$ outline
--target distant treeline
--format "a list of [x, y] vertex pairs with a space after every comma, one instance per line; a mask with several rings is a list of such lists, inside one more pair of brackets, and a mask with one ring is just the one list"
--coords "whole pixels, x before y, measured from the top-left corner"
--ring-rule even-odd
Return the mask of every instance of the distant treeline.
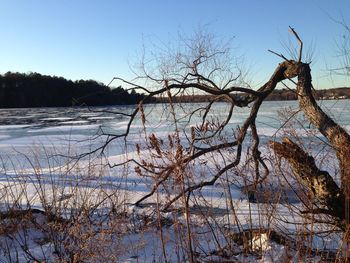
[[[344, 87], [340, 87], [342, 88], [325, 89], [321, 90], [314, 90], [313, 92], [316, 99], [350, 99], [350, 88]], [[297, 100], [297, 94], [296, 90], [280, 89], [282, 90], [275, 90], [269, 95], [267, 99], [270, 100]]]
[[[319, 90], [314, 90], [314, 95], [316, 99], [350, 99], [350, 88], [339, 88]], [[268, 101], [278, 101], [293, 100], [297, 100], [297, 94], [296, 90], [282, 89], [276, 89], [265, 99]], [[179, 96], [173, 97], [173, 101], [176, 102], [190, 103], [197, 102], [207, 102], [211, 101], [214, 97], [213, 95], [183, 95]], [[169, 98], [165, 97], [158, 97], [156, 101], [157, 103], [163, 102], [167, 102]], [[239, 98], [243, 94], [238, 93], [234, 95]]]
[[[99, 82], [92, 80], [84, 80], [72, 81], [61, 77], [42, 75], [38, 73], [28, 73], [30, 74], [8, 72], [0, 77], [0, 108], [41, 107], [89, 106], [124, 105], [138, 103], [145, 96], [134, 91], [130, 93], [121, 87], [111, 88]], [[317, 99], [350, 99], [350, 88], [335, 88], [337, 89], [315, 90], [314, 94]], [[297, 96], [296, 91], [285, 89], [276, 89], [268, 96], [267, 100], [296, 100]], [[188, 95], [172, 97], [175, 102], [204, 102], [213, 100], [213, 96], [209, 95]], [[147, 100], [147, 103], [157, 103], [168, 102], [168, 98], [164, 97], [157, 97]], [[239, 92], [236, 96], [240, 96]]]
[[0, 108], [28, 107], [51, 107], [74, 106], [93, 106], [116, 105], [137, 104], [144, 96], [133, 91], [130, 93], [121, 87], [111, 89], [102, 83], [92, 80], [84, 80], [72, 81], [61, 77], [42, 75], [38, 73], [31, 73], [27, 74], [8, 72], [0, 77]]

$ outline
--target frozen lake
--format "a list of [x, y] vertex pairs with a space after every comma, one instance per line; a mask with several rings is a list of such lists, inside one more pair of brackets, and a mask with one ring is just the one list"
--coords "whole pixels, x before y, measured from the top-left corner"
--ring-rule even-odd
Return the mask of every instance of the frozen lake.
[[[152, 205], [156, 201], [154, 196], [137, 209], [132, 205], [151, 190], [158, 178], [141, 176], [135, 172], [135, 164], [120, 166], [110, 169], [98, 158], [94, 159], [89, 155], [76, 162], [72, 156], [92, 150], [104, 143], [108, 135], [122, 134], [128, 126], [128, 118], [112, 112], [131, 113], [136, 106], [115, 106], [92, 108], [41, 108], [19, 109], [0, 109], [0, 156], [1, 160], [0, 193], [5, 197], [0, 205], [0, 209], [7, 210], [13, 206], [27, 208], [38, 208], [42, 210], [45, 204], [49, 203], [60, 209], [61, 215], [69, 217], [67, 211], [79, 211], [80, 207], [88, 205], [99, 207], [101, 213], [111, 206], [110, 202], [126, 205], [128, 210], [137, 215], [152, 212]], [[227, 209], [227, 200], [233, 201], [236, 210], [235, 215], [244, 228], [260, 226], [273, 227], [269, 211], [274, 211], [275, 205], [248, 202], [247, 194], [241, 189], [249, 175], [249, 170], [243, 170], [235, 176], [236, 169], [229, 177], [220, 178], [216, 185], [204, 187], [195, 196], [200, 198], [199, 205], [193, 205], [192, 218], [200, 223], [200, 208], [207, 210], [209, 205], [212, 211], [218, 211], [215, 217], [226, 224], [226, 214], [230, 224], [235, 225], [232, 214]], [[160, 165], [168, 160], [159, 160], [154, 157], [144, 139], [153, 132], [158, 138], [166, 140], [169, 134], [174, 134], [175, 127], [173, 117], [167, 105], [151, 104], [145, 106], [146, 123], [142, 124], [138, 115], [130, 129], [130, 133], [127, 139], [115, 140], [105, 151], [104, 160], [108, 160], [110, 164], [119, 163], [132, 158], [138, 158], [146, 161], [150, 159]], [[284, 135], [281, 127], [288, 128], [285, 122], [290, 116], [294, 116], [290, 123], [302, 140], [311, 140], [309, 123], [298, 111], [298, 103], [294, 101], [264, 102], [260, 110], [256, 122], [261, 141], [260, 151], [266, 159], [271, 154], [266, 146], [267, 140], [278, 139]], [[297, 208], [301, 205], [290, 190], [282, 187], [263, 188], [261, 192], [266, 194], [266, 189], [279, 199], [275, 216], [290, 220], [292, 225], [277, 220], [276, 229], [282, 227], [291, 232], [296, 233], [294, 221], [299, 223], [300, 218], [291, 214], [289, 204]], [[206, 104], [175, 104], [177, 123], [180, 133], [181, 142], [186, 146], [185, 137], [193, 126], [200, 123], [203, 113], [190, 114], [196, 109]], [[191, 180], [203, 180], [213, 175], [226, 161], [209, 154], [188, 167], [195, 175]], [[335, 120], [349, 130], [350, 126], [350, 100], [318, 102]], [[235, 128], [243, 123], [248, 116], [250, 109], [237, 108], [222, 134], [231, 140]], [[217, 103], [210, 118], [215, 123], [224, 120], [228, 113], [228, 105], [224, 103]], [[314, 247], [337, 249], [340, 235], [326, 240], [314, 237], [313, 242]], [[42, 246], [35, 243], [34, 233], [29, 248], [39, 255], [44, 251]], [[323, 154], [319, 154], [319, 141], [309, 149], [319, 158]], [[271, 186], [278, 179], [272, 171], [266, 184]], [[160, 247], [154, 240], [159, 240], [159, 235], [148, 244], [150, 252], [155, 247]], [[249, 132], [242, 148], [247, 150], [251, 141]], [[332, 172], [331, 162], [325, 160], [322, 167]], [[160, 198], [167, 198], [164, 191], [168, 186], [164, 185], [160, 192]], [[135, 144], [141, 145], [141, 154], [137, 154]], [[231, 160], [232, 152], [226, 151], [226, 159]], [[50, 254], [51, 245], [49, 242], [46, 253]], [[329, 151], [322, 149], [326, 156]], [[134, 238], [139, 239], [137, 235], [131, 234]], [[226, 193], [225, 186], [231, 190]], [[64, 202], [65, 208], [59, 208]], [[315, 131], [314, 135], [321, 136]], [[175, 250], [170, 246], [169, 251]], [[203, 199], [206, 205], [202, 206]], [[126, 258], [131, 256], [126, 253]]]
[[[128, 118], [112, 112], [118, 112], [131, 113], [136, 106], [125, 106], [66, 108], [37, 108], [15, 109], [0, 109], [0, 154], [3, 159], [18, 159], [22, 155], [43, 155], [44, 164], [48, 149], [63, 155], [69, 155], [88, 151], [101, 144], [106, 138], [105, 133], [116, 135], [123, 133], [127, 129]], [[263, 144], [273, 136], [277, 138], [282, 135], [278, 132], [288, 116], [295, 114], [296, 118], [304, 125], [304, 129], [310, 129], [309, 124], [298, 111], [298, 101], [274, 101], [263, 103], [259, 112], [256, 124]], [[146, 104], [145, 108], [146, 120], [145, 127], [141, 124], [138, 115], [130, 130], [126, 143], [132, 145], [139, 143], [143, 140], [144, 128], [146, 128], [148, 134], [153, 133], [161, 137], [166, 137], [168, 133], [174, 131], [173, 118], [166, 104]], [[332, 100], [330, 101], [318, 101], [322, 108], [340, 124], [349, 130], [350, 124], [350, 100]], [[200, 122], [202, 117], [200, 113], [191, 116], [189, 121], [190, 113], [196, 108], [205, 106], [205, 104], [194, 103], [192, 104], [175, 104], [178, 126], [183, 130], [188, 132], [190, 127]], [[243, 123], [249, 113], [249, 108], [237, 108], [224, 131], [232, 135], [232, 130]], [[211, 118], [215, 120], [222, 120], [228, 115], [228, 105], [224, 103], [216, 103]], [[114, 142], [118, 145], [110, 146], [109, 154], [113, 156], [124, 154], [126, 145], [124, 140]], [[45, 148], [45, 154], [39, 153]]]
[[[83, 108], [35, 108], [13, 109], [0, 109], [0, 142], [1, 146], [15, 144], [16, 139], [20, 139], [27, 138], [29, 143], [33, 141], [36, 137], [41, 136], [49, 140], [58, 136], [91, 136], [96, 134], [99, 128], [114, 131], [116, 134], [126, 128], [127, 118], [116, 114], [111, 113], [114, 111], [130, 113], [136, 106], [118, 106]], [[294, 112], [298, 109], [298, 105], [297, 101], [275, 101], [263, 103], [259, 112], [257, 120], [257, 127], [262, 131], [262, 135], [267, 135], [279, 128], [283, 121], [280, 116], [281, 112], [286, 109]], [[146, 110], [147, 127], [151, 129], [154, 128], [158, 131], [166, 131], [169, 125], [172, 120], [165, 110], [167, 106], [160, 104], [149, 104], [144, 106]], [[330, 101], [318, 101], [322, 108], [342, 125], [346, 126], [350, 125], [350, 100], [332, 100]], [[242, 109], [238, 107], [230, 122], [230, 126], [240, 125], [248, 115], [248, 109]], [[178, 113], [179, 116], [184, 116], [193, 109], [206, 104], [194, 103], [196, 104], [182, 104], [181, 108]], [[223, 118], [227, 113], [228, 106], [224, 103], [218, 103], [215, 107], [215, 112], [219, 118]], [[132, 126], [132, 133], [138, 132], [140, 122], [136, 122], [136, 125]], [[179, 122], [186, 123], [187, 119], [185, 118]], [[195, 118], [191, 119], [195, 122], [199, 120]]]

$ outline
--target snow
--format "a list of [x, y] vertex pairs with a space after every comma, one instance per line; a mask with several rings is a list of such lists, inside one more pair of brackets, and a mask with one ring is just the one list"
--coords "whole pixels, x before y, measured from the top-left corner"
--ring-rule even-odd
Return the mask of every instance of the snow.
[[64, 132], [78, 130], [97, 130], [99, 126], [100, 125], [77, 125], [79, 126], [72, 125], [68, 125], [66, 126], [61, 126], [51, 127], [47, 127], [29, 131], [29, 133], [49, 132]]
[[0, 125], [0, 130], [4, 130], [17, 129], [22, 129], [27, 128], [32, 126], [30, 125]]
[[50, 117], [46, 118], [43, 118], [40, 120], [45, 121], [65, 121], [72, 120], [72, 118], [66, 117]]
[[[51, 263], [57, 260], [57, 245], [75, 239], [77, 247], [96, 249], [96, 259], [90, 258], [86, 262], [113, 261], [112, 257], [119, 262], [161, 262], [165, 260], [163, 250], [169, 262], [186, 261], [188, 257], [186, 234], [186, 218], [190, 217], [193, 234], [193, 248], [201, 252], [200, 259], [204, 261], [219, 260], [223, 258], [217, 254], [218, 242], [223, 246], [228, 242], [222, 233], [226, 231], [239, 232], [240, 228], [247, 229], [259, 227], [263, 229], [277, 227], [294, 236], [310, 227], [322, 230], [322, 225], [308, 225], [300, 215], [293, 214], [288, 203], [250, 203], [245, 193], [240, 186], [248, 184], [241, 175], [220, 179], [216, 185], [203, 187], [198, 195], [189, 201], [189, 210], [185, 212], [182, 197], [176, 204], [176, 210], [157, 213], [157, 201], [169, 198], [165, 189], [161, 189], [138, 208], [133, 204], [150, 191], [158, 178], [140, 177], [134, 170], [134, 163], [109, 169], [106, 165], [107, 159], [112, 166], [130, 159], [141, 161], [155, 160], [159, 166], [169, 164], [172, 160], [157, 159], [152, 156], [153, 152], [147, 148], [146, 139], [151, 132], [166, 142], [169, 134], [175, 132], [169, 120], [153, 121], [162, 114], [149, 114], [150, 120], [144, 125], [138, 121], [131, 126], [131, 133], [126, 142], [122, 140], [114, 142], [105, 151], [109, 154], [100, 158], [96, 156], [80, 158], [79, 162], [67, 158], [98, 147], [107, 138], [97, 131], [119, 134], [127, 128], [128, 122], [123, 119], [117, 121], [109, 116], [101, 116], [89, 111], [81, 114], [85, 119], [61, 116], [41, 117], [41, 121], [58, 122], [56, 126], [45, 125], [33, 128], [34, 124], [0, 125], [0, 143], [2, 166], [0, 170], [0, 194], [2, 198], [0, 209], [5, 212], [10, 208], [23, 209], [33, 208], [48, 211], [55, 211], [64, 219], [81, 221], [82, 226], [72, 225], [56, 229], [43, 214], [36, 213], [31, 220], [23, 218], [18, 228], [10, 235], [0, 235], [0, 260], [4, 262], [14, 261], [25, 262], [29, 261], [28, 254]], [[306, 259], [305, 255], [298, 254], [296, 248], [277, 243], [265, 232], [250, 239], [251, 249], [250, 253], [243, 253], [244, 249], [239, 245], [233, 245], [231, 259], [249, 262], [295, 262]], [[205, 180], [225, 164], [223, 159], [213, 155], [205, 155], [187, 171], [196, 176], [193, 180]], [[284, 134], [279, 128], [276, 115], [264, 108], [258, 132], [262, 135], [264, 144], [272, 135], [279, 140]], [[341, 237], [337, 232], [323, 239], [315, 235], [312, 242], [314, 248], [328, 248], [336, 251], [341, 241]], [[282, 188], [275, 187], [279, 182], [272, 173], [269, 178], [273, 195], [277, 196]], [[309, 142], [309, 133], [321, 134], [311, 130], [296, 129], [296, 133], [304, 140]], [[93, 208], [93, 212], [89, 217], [94, 223], [86, 222], [81, 207]], [[241, 111], [238, 118], [231, 120], [231, 127], [241, 123], [246, 113]], [[263, 144], [260, 149], [264, 157], [271, 157], [271, 151]], [[8, 219], [2, 221], [1, 225], [10, 229], [12, 221]], [[110, 215], [112, 205], [116, 207], [117, 214], [115, 218]], [[293, 202], [293, 209], [303, 208], [300, 202]], [[237, 170], [232, 173], [250, 174], [249, 170]], [[284, 221], [301, 223], [304, 229]], [[158, 224], [160, 219], [165, 222], [161, 232]], [[140, 144], [141, 152], [136, 152], [135, 143]], [[229, 158], [233, 153], [223, 151], [222, 154]], [[102, 123], [88, 122], [97, 120], [105, 121]], [[102, 260], [102, 254], [111, 258]], [[181, 134], [181, 140], [185, 142], [185, 135]], [[28, 252], [23, 250], [23, 245], [27, 246]], [[318, 148], [312, 150], [319, 155]], [[142, 134], [145, 128], [148, 135]], [[235, 209], [230, 208], [230, 201]], [[242, 164], [246, 161], [243, 155]]]

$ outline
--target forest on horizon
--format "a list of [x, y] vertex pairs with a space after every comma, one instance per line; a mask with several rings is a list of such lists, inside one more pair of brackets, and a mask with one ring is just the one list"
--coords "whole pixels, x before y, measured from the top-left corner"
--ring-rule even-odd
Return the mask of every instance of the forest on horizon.
[[[36, 73], [28, 73], [8, 72], [0, 76], [0, 108], [50, 107], [92, 106], [125, 105], [137, 104], [145, 96], [134, 91], [129, 92], [120, 86], [112, 88], [94, 80], [78, 80], [76, 81], [68, 80], [62, 77], [43, 75]], [[314, 94], [317, 99], [350, 99], [350, 88], [343, 87], [339, 88], [322, 90], [314, 90]], [[271, 93], [267, 99], [271, 101], [286, 100], [297, 100], [297, 95], [294, 90], [284, 89], [276, 89]], [[212, 100], [212, 95], [180, 95], [173, 98], [175, 102], [206, 102]], [[169, 98], [159, 97], [155, 97], [147, 101], [149, 103], [157, 103], [167, 102]], [[240, 96], [239, 93], [235, 96]]]
[[36, 73], [28, 73], [8, 72], [0, 76], [0, 108], [13, 108], [36, 107], [57, 107], [80, 106], [94, 106], [117, 105], [122, 105], [137, 104], [144, 96], [133, 91], [129, 92], [121, 87], [110, 88], [102, 83], [92, 80], [78, 80], [76, 81], [68, 80], [62, 77], [43, 75]]

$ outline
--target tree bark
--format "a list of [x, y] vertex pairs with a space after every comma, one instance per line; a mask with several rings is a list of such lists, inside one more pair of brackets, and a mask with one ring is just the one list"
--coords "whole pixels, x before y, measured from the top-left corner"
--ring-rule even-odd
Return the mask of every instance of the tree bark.
[[322, 171], [316, 166], [314, 158], [306, 153], [295, 143], [288, 138], [284, 138], [282, 143], [270, 141], [270, 146], [274, 151], [277, 156], [285, 158], [290, 164], [294, 173], [303, 185], [309, 189], [322, 207], [326, 207], [326, 209], [322, 209], [322, 213], [328, 214], [339, 219], [336, 224], [341, 228], [344, 228], [343, 222], [345, 218], [344, 213], [345, 210], [344, 205], [345, 201], [343, 192], [334, 181], [327, 171]]
[[345, 130], [326, 114], [322, 110], [317, 104], [312, 94], [312, 86], [311, 81], [312, 81], [310, 68], [308, 64], [301, 64], [298, 76], [298, 81], [297, 90], [300, 107], [313, 125], [326, 137], [336, 152], [339, 162], [342, 187], [345, 191], [349, 186], [350, 171], [349, 167], [350, 163], [350, 136]]
[[304, 185], [310, 189], [321, 204], [327, 207], [331, 215], [348, 224], [349, 224], [349, 208], [350, 170], [349, 166], [350, 162], [350, 137], [348, 133], [322, 110], [317, 104], [312, 92], [312, 83], [311, 70], [308, 63], [295, 62], [293, 68], [297, 70], [292, 72], [291, 77], [298, 76], [297, 90], [299, 103], [300, 107], [309, 120], [327, 139], [335, 151], [339, 162], [341, 181], [341, 187], [338, 186], [328, 172], [319, 170], [316, 166], [313, 158], [305, 153], [300, 147], [290, 140], [285, 138], [283, 143], [271, 142], [270, 145], [277, 155], [286, 159], [290, 163], [294, 173], [304, 182]]

